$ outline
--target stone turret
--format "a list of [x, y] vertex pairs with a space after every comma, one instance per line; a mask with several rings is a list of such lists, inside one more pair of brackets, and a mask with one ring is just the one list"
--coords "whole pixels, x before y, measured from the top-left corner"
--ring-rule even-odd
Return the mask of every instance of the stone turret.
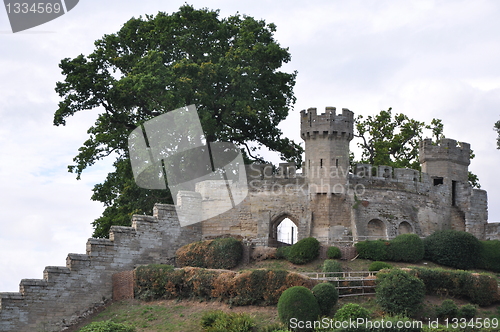
[[470, 163], [470, 144], [463, 142], [458, 142], [454, 139], [444, 138], [434, 144], [431, 139], [425, 139], [420, 142], [420, 146], [419, 159], [422, 166], [422, 172], [428, 173], [432, 177], [437, 177], [442, 178], [445, 182], [450, 181], [468, 182], [468, 167]]
[[342, 114], [336, 115], [336, 107], [327, 107], [326, 112], [318, 115], [316, 108], [311, 108], [301, 111], [301, 136], [305, 143], [305, 162], [303, 166], [303, 171], [308, 178], [310, 191], [312, 193], [344, 193], [349, 171], [349, 143], [353, 137], [353, 112], [345, 108], [342, 109]]

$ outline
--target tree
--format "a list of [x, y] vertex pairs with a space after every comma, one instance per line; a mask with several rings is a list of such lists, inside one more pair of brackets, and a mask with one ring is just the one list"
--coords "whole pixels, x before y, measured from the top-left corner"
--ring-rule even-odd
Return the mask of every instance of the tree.
[[197, 10], [186, 4], [176, 12], [170, 15], [161, 12], [156, 15], [129, 19], [117, 33], [108, 35], [96, 41], [94, 52], [87, 56], [80, 55], [73, 59], [63, 59], [59, 65], [65, 78], [63, 82], [57, 82], [56, 91], [62, 99], [54, 116], [54, 126], [65, 125], [67, 118], [80, 111], [94, 110], [99, 112], [95, 124], [88, 129], [89, 137], [83, 144], [68, 170], [80, 177], [84, 169], [109, 156], [117, 157], [114, 163], [115, 170], [109, 174], [104, 182], [94, 187], [92, 199], [104, 203], [106, 208], [102, 216], [94, 222], [94, 236], [106, 237], [111, 224], [129, 225], [132, 213], [151, 213], [154, 202], [168, 203], [172, 201], [168, 192], [138, 188], [133, 179], [127, 148], [127, 137], [132, 130], [146, 121], [163, 113], [188, 105], [195, 104], [208, 141], [221, 141], [232, 142], [241, 148], [246, 160], [262, 161], [261, 157], [255, 154], [256, 149], [263, 146], [280, 153], [283, 159], [296, 162], [300, 166], [302, 147], [290, 140], [282, 137], [277, 125], [286, 118], [295, 100], [293, 93], [296, 74], [277, 70], [291, 59], [288, 49], [280, 47], [273, 37], [276, 26], [250, 17], [237, 15], [220, 19], [219, 12], [206, 9]]
[[419, 170], [420, 166], [418, 159], [419, 148], [419, 144], [422, 139], [423, 129], [431, 129], [433, 136], [437, 139], [442, 139], [443, 125], [440, 119], [433, 119], [430, 126], [422, 122], [414, 120], [403, 114], [392, 114], [392, 107], [386, 111], [382, 110], [378, 115], [365, 117], [359, 115], [356, 120], [356, 132], [354, 136], [361, 138], [361, 142], [357, 144], [362, 149], [362, 153], [360, 162], [375, 165], [386, 165], [398, 168], [411, 168]]
[[[409, 168], [420, 170], [419, 155], [419, 144], [422, 139], [424, 129], [431, 130], [433, 140], [437, 142], [444, 137], [444, 126], [441, 119], [432, 119], [430, 125], [424, 123], [410, 118], [403, 114], [392, 114], [392, 107], [387, 110], [383, 110], [378, 114], [374, 116], [369, 116], [365, 118], [360, 114], [356, 119], [354, 136], [362, 139], [358, 144], [362, 152], [360, 161], [354, 161], [354, 154], [351, 153], [351, 164], [362, 163], [367, 163], [375, 166], [382, 165], [386, 165], [395, 168]], [[480, 188], [478, 176], [470, 172], [468, 173], [469, 182], [473, 188]], [[471, 149], [470, 159], [476, 157]], [[498, 124], [500, 129], [500, 120]]]
[[497, 139], [497, 149], [500, 149], [500, 120], [496, 122], [494, 126], [494, 129], [497, 133], [498, 134]]

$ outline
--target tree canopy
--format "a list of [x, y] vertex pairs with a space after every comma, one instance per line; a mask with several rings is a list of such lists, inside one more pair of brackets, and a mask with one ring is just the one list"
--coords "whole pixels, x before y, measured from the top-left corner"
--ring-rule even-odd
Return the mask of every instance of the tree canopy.
[[56, 84], [56, 91], [62, 99], [54, 116], [54, 126], [65, 125], [67, 118], [80, 111], [91, 110], [97, 112], [95, 124], [88, 129], [89, 138], [84, 142], [69, 168], [79, 178], [84, 170], [99, 160], [109, 156], [115, 157], [114, 169], [103, 182], [94, 186], [92, 199], [104, 203], [106, 208], [102, 216], [94, 222], [94, 236], [106, 237], [112, 224], [129, 225], [132, 213], [150, 213], [155, 202], [171, 203], [171, 197], [166, 190], [150, 190], [139, 188], [134, 182], [127, 149], [127, 139], [130, 132], [149, 119], [180, 107], [195, 104], [208, 142], [219, 141], [232, 142], [241, 148], [246, 160], [263, 161], [255, 152], [259, 146], [279, 152], [282, 159], [301, 163], [302, 147], [283, 136], [277, 125], [286, 118], [295, 100], [293, 90], [296, 74], [279, 71], [280, 67], [292, 59], [287, 48], [282, 48], [273, 37], [276, 27], [263, 21], [237, 14], [226, 18], [219, 18], [219, 11], [204, 9], [198, 10], [189, 5], [185, 5], [173, 14], [160, 13], [131, 19], [116, 33], [107, 35], [95, 42], [95, 49], [92, 54], [63, 59], [59, 65], [66, 79]]
[[[403, 114], [392, 114], [392, 107], [387, 110], [382, 110], [374, 116], [368, 116], [365, 118], [360, 114], [356, 119], [354, 136], [360, 138], [358, 145], [361, 149], [361, 158], [357, 162], [352, 154], [351, 159], [353, 164], [360, 163], [367, 163], [375, 166], [382, 165], [386, 165], [395, 168], [409, 168], [420, 170], [419, 155], [419, 144], [423, 137], [423, 130], [430, 130], [433, 140], [436, 142], [443, 138], [444, 125], [440, 119], [432, 119], [430, 124], [412, 119]], [[480, 188], [479, 180], [477, 176], [469, 171], [469, 182], [473, 187]], [[475, 156], [471, 150], [471, 160]]]

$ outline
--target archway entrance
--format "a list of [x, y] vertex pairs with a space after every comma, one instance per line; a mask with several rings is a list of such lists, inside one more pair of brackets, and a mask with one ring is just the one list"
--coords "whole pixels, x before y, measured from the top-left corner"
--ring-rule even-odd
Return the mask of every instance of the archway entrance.
[[291, 245], [297, 242], [298, 233], [298, 229], [294, 222], [289, 219], [290, 218], [286, 218], [281, 221], [277, 227], [277, 238], [278, 242], [286, 243]]
[[298, 224], [287, 214], [283, 214], [276, 218], [271, 222], [270, 227], [269, 240], [268, 245], [272, 247], [278, 247], [287, 245], [291, 245], [297, 242], [298, 238]]

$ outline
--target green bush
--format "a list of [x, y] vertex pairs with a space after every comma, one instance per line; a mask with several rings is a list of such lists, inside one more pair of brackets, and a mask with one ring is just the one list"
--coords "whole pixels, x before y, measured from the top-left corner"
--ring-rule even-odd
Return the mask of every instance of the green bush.
[[480, 267], [484, 269], [496, 272], [500, 272], [500, 240], [489, 240], [487, 241], [480, 241], [481, 245], [481, 262]]
[[453, 230], [444, 230], [442, 231], [438, 231], [424, 239], [425, 254], [425, 258], [436, 263], [459, 269], [470, 269], [481, 265], [481, 242], [471, 234], [466, 232]]
[[[324, 261], [322, 269], [323, 272], [340, 272], [344, 271], [342, 269], [341, 263], [335, 260], [328, 259]], [[329, 274], [330, 275], [327, 275], [332, 277], [337, 275], [333, 275]]]
[[390, 245], [388, 247], [388, 252], [389, 260], [394, 261], [398, 261], [409, 262], [413, 263], [421, 261], [424, 257], [425, 252], [423, 240], [416, 234], [402, 234], [390, 241]]
[[469, 320], [475, 317], [477, 313], [477, 308], [475, 305], [469, 304], [468, 304], [461, 306], [458, 310], [458, 314], [457, 312], [458, 317], [467, 319], [468, 320]]
[[349, 319], [363, 318], [366, 319], [370, 318], [371, 315], [369, 311], [363, 307], [358, 304], [352, 303], [348, 303], [344, 305], [335, 313], [334, 318], [337, 321], [349, 321]]
[[384, 240], [368, 241], [362, 241], [355, 244], [356, 249], [359, 255], [359, 258], [372, 260], [377, 261], [383, 261], [389, 259], [388, 251], [388, 247], [391, 242]]
[[368, 269], [370, 271], [379, 271], [383, 269], [391, 269], [393, 266], [385, 262], [377, 261], [371, 263]]
[[275, 257], [278, 259], [288, 259], [289, 251], [290, 253], [291, 246], [283, 246], [278, 248], [275, 254]]
[[[317, 301], [312, 292], [307, 288], [300, 286], [297, 286], [286, 289], [279, 298], [277, 309], [278, 307], [278, 314], [281, 321], [285, 324], [290, 327], [291, 319], [295, 319], [298, 321], [312, 321], [317, 320], [320, 314], [320, 309]], [[307, 329], [303, 330], [301, 331], [307, 331]]]
[[443, 301], [441, 305], [436, 308], [436, 316], [441, 319], [447, 319], [456, 318], [458, 314], [458, 307], [453, 300], [449, 299]]
[[202, 316], [201, 320], [201, 324], [203, 331], [212, 332], [251, 332], [255, 331], [256, 324], [252, 318], [248, 314], [242, 313], [226, 313], [222, 311], [214, 311], [212, 312], [207, 312]]
[[339, 296], [338, 291], [334, 285], [330, 283], [320, 283], [312, 288], [312, 292], [318, 303], [321, 315], [325, 316], [329, 315], [332, 309], [338, 301]]
[[174, 271], [174, 267], [170, 265], [152, 264], [151, 265], [141, 266], [136, 269], [135, 274], [135, 295], [143, 300], [150, 300], [163, 297], [165, 292], [166, 281], [164, 277], [167, 272]]
[[182, 267], [186, 266], [217, 269], [231, 269], [238, 265], [241, 260], [243, 253], [243, 246], [241, 241], [233, 238], [218, 238], [220, 239], [202, 241], [189, 244], [178, 249], [176, 253], [176, 261], [178, 265]]
[[320, 244], [318, 240], [312, 237], [308, 237], [310, 238], [305, 238], [292, 245], [287, 258], [291, 263], [296, 264], [305, 264], [310, 262], [317, 258], [319, 254], [319, 250]]
[[79, 330], [77, 331], [80, 332], [135, 332], [136, 330], [135, 328], [124, 324], [111, 322], [112, 321], [104, 321], [100, 322], [94, 322], [87, 325]]
[[327, 257], [330, 259], [340, 259], [341, 257], [341, 251], [338, 247], [334, 246], [330, 246], [327, 251]]
[[416, 267], [411, 267], [412, 273], [424, 282], [427, 294], [447, 294], [465, 299], [481, 306], [486, 306], [490, 305], [498, 300], [498, 284], [496, 279], [490, 275], [484, 274], [473, 273], [465, 271], [458, 271], [439, 269], [431, 269]]
[[421, 307], [425, 294], [425, 286], [423, 281], [415, 277], [404, 271], [393, 269], [386, 273], [380, 274], [380, 273], [376, 276], [380, 279], [376, 288], [376, 301], [385, 311], [391, 314], [410, 316], [414, 315]]

